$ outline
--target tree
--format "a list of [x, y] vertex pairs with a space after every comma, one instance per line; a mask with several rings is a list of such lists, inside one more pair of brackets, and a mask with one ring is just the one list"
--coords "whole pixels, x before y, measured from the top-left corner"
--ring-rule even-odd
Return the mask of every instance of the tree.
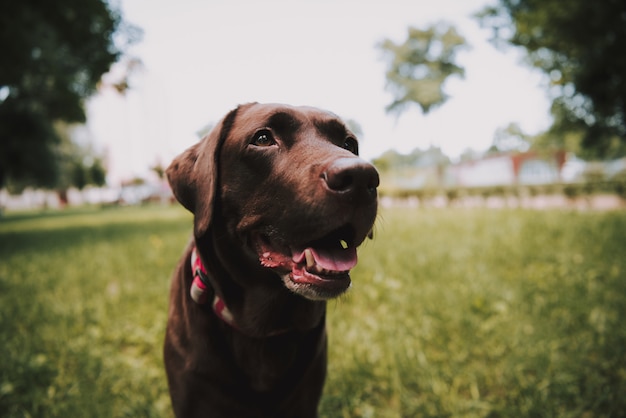
[[344, 119], [344, 121], [346, 125], [351, 132], [358, 137], [362, 137], [363, 135], [363, 131], [362, 127], [360, 123], [354, 119], [348, 118], [349, 119]]
[[89, 185], [100, 186], [104, 185], [106, 181], [106, 172], [102, 158], [96, 153], [86, 137], [81, 141], [76, 140], [77, 137], [85, 137], [84, 133], [86, 130], [83, 125], [72, 125], [62, 122], [56, 122], [55, 129], [59, 136], [59, 143], [54, 147], [55, 151], [55, 161], [58, 168], [58, 177], [55, 184], [55, 188], [63, 195], [69, 188], [74, 187], [80, 190]]
[[412, 103], [417, 104], [425, 114], [435, 107], [444, 103], [448, 98], [443, 89], [445, 81], [452, 75], [464, 76], [464, 69], [455, 63], [457, 51], [466, 45], [466, 41], [452, 26], [442, 23], [428, 27], [424, 30], [409, 26], [407, 38], [403, 43], [397, 44], [386, 38], [379, 46], [388, 60], [388, 68], [386, 73], [387, 87], [394, 96], [393, 102], [386, 107], [387, 112], [399, 115]]
[[626, 44], [626, 3], [622, 0], [606, 0], [599, 2], [583, 0], [572, 0], [565, 3], [559, 0], [500, 0], [496, 6], [488, 7], [477, 15], [481, 23], [494, 31], [494, 42], [498, 45], [514, 45], [527, 49], [529, 63], [545, 72], [550, 78], [550, 94], [553, 100], [552, 111], [554, 122], [550, 133], [559, 136], [579, 132], [589, 156], [612, 156], [625, 155], [626, 131], [626, 55], [623, 51]]
[[159, 161], [151, 167], [150, 168], [158, 177], [160, 180], [164, 180], [166, 177], [166, 167]]
[[129, 44], [139, 39], [140, 30], [124, 23], [119, 13], [109, 8], [105, 0], [63, 0], [59, 2], [51, 2], [43, 0], [18, 0], [0, 2], [0, 43], [3, 63], [0, 67], [0, 188], [8, 183], [45, 187], [54, 187], [60, 178], [61, 163], [58, 157], [61, 139], [54, 126], [58, 121], [85, 122], [84, 100], [94, 93], [101, 77], [120, 56]]
[[211, 132], [215, 125], [213, 122], [210, 122], [202, 128], [196, 132], [196, 134], [200, 140], [201, 139], [203, 138]]
[[526, 151], [530, 148], [531, 143], [528, 135], [524, 133], [517, 123], [511, 123], [507, 126], [498, 128], [495, 132], [493, 142], [488, 152], [522, 152]]
[[450, 158], [444, 154], [442, 150], [438, 147], [431, 146], [424, 150], [416, 148], [409, 154], [403, 154], [391, 149], [387, 151], [372, 161], [377, 168], [382, 171], [388, 171], [394, 169], [400, 169], [410, 167], [414, 168], [419, 167], [445, 166], [450, 164]]

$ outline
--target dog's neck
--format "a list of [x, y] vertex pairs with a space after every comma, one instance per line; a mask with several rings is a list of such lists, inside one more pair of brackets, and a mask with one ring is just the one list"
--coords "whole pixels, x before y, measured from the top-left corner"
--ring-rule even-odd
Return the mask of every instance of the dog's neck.
[[224, 302], [215, 291], [211, 291], [211, 285], [209, 280], [207, 271], [200, 258], [195, 247], [194, 247], [191, 254], [191, 264], [193, 275], [193, 279], [190, 291], [191, 298], [197, 303], [204, 306], [208, 301], [208, 297], [211, 292], [214, 295], [212, 303], [212, 307], [214, 312], [219, 318], [232, 327], [238, 329], [232, 314]]
[[[209, 301], [209, 295], [213, 293], [212, 309], [216, 316], [231, 327], [245, 334], [238, 325], [232, 312], [230, 311], [225, 302], [212, 287], [207, 270], [202, 262], [195, 245], [191, 253], [191, 266], [193, 274], [193, 279], [190, 290], [190, 295], [193, 300], [200, 305], [207, 305]], [[291, 330], [287, 328], [275, 330], [267, 333], [263, 336], [268, 337], [284, 334]]]
[[198, 254], [208, 273], [211, 299], [214, 293], [219, 296], [232, 315], [240, 333], [247, 336], [262, 337], [284, 329], [302, 332], [306, 332], [316, 328], [325, 320], [326, 302], [309, 300], [288, 290], [275, 272], [266, 268], [243, 251], [235, 250], [243, 247], [239, 239], [234, 238], [233, 227], [227, 225], [225, 218], [213, 219], [212, 227], [208, 233], [194, 238]]

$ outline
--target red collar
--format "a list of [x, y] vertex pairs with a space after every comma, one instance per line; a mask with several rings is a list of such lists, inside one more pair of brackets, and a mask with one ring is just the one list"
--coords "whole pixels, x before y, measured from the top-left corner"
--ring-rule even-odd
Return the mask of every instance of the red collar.
[[[206, 304], [209, 293], [208, 291], [211, 287], [206, 269], [197, 253], [196, 249], [194, 246], [191, 256], [191, 264], [194, 277], [191, 287], [190, 292], [192, 299], [198, 304], [202, 305]], [[214, 291], [214, 296], [212, 306], [213, 310], [217, 316], [232, 327], [237, 328], [234, 318], [232, 314], [222, 299]]]
[[[195, 245], [191, 254], [191, 263], [193, 274], [193, 280], [190, 291], [191, 297], [198, 304], [203, 305], [207, 303], [207, 299], [209, 295], [211, 287], [207, 271], [200, 258], [197, 253]], [[232, 314], [226, 305], [223, 299], [214, 292], [214, 294], [212, 306], [214, 313], [223, 321], [235, 329], [240, 330], [236, 323]], [[288, 332], [290, 329], [280, 329], [264, 335], [267, 337], [281, 335]]]

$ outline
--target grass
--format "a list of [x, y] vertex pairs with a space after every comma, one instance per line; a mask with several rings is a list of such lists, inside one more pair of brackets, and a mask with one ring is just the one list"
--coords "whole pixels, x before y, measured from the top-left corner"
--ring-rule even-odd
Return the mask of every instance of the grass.
[[[328, 417], [626, 417], [626, 212], [586, 213], [558, 211], [418, 210], [384, 209], [377, 224], [376, 238], [361, 249], [359, 265], [353, 273], [354, 287], [347, 296], [329, 303], [329, 374], [319, 414]], [[0, 417], [171, 417], [161, 353], [170, 274], [189, 236], [191, 218], [182, 208], [153, 208], [91, 209], [39, 214], [10, 214], [0, 220]]]

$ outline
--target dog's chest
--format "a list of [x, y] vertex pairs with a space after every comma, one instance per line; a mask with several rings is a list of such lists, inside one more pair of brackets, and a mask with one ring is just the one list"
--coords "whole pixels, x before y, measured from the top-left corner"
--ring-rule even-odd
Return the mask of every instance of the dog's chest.
[[271, 338], [259, 339], [252, 342], [248, 341], [242, 347], [241, 345], [235, 349], [235, 360], [245, 375], [252, 390], [260, 392], [265, 392], [270, 391], [283, 382], [290, 379], [299, 360], [299, 355], [301, 351], [296, 343], [285, 338], [277, 337]]

